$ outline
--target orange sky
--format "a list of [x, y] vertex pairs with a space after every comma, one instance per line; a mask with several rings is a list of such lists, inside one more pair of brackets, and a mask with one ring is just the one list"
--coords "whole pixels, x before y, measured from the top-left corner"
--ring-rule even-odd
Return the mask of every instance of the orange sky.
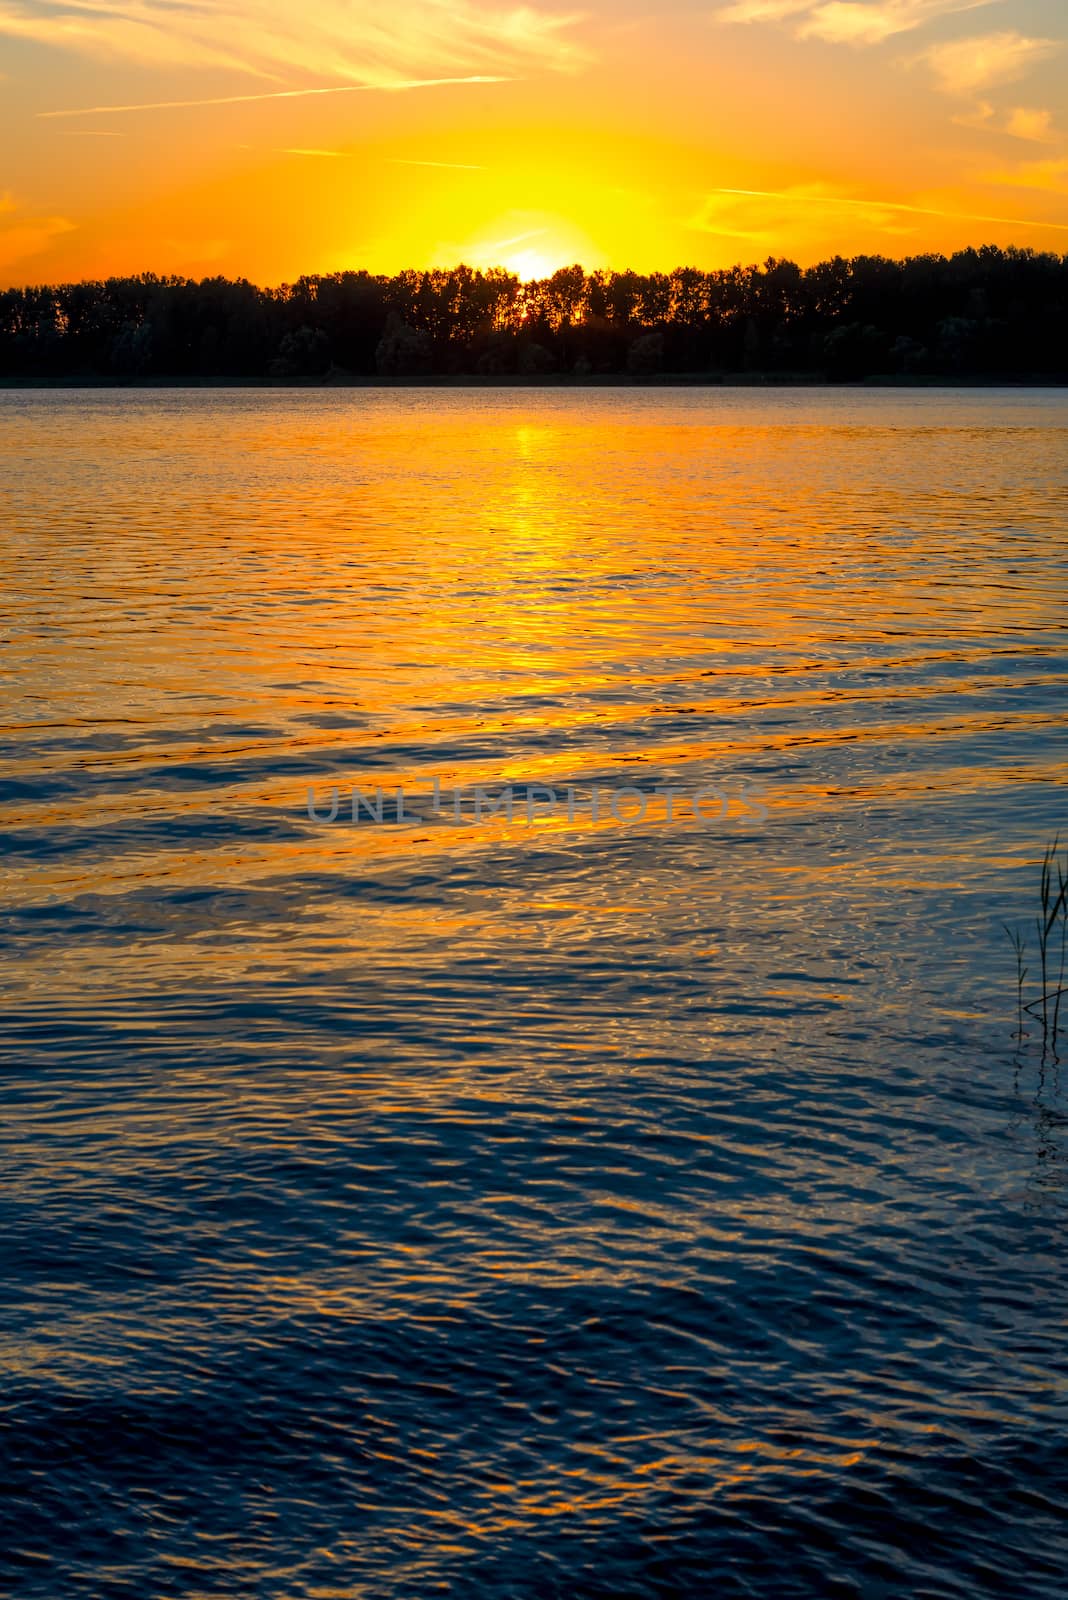
[[587, 267], [715, 266], [785, 254], [806, 262], [834, 252], [904, 254], [988, 241], [1068, 252], [1068, 14], [1062, 0], [731, 0], [718, 4], [594, 0], [580, 9], [488, 0], [393, 0], [387, 9], [347, 0], [221, 0], [0, 0], [0, 148], [0, 281], [10, 284], [142, 271], [245, 275], [265, 284], [340, 268], [502, 264], [531, 277], [577, 259]]

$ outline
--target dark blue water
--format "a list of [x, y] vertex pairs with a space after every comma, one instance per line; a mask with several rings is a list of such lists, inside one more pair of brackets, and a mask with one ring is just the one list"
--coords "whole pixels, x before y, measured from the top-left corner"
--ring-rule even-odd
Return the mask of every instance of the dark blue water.
[[[1055, 392], [126, 393], [0, 395], [2, 992], [0, 1167], [0, 1593], [21, 1596], [636, 1600], [640, 1597], [1058, 1597], [1067, 1591], [1066, 1095], [1033, 1016], [1019, 1039], [1014, 958], [1003, 928], [1034, 915], [1038, 856], [1064, 819], [1068, 400]], [[350, 795], [407, 790], [413, 821], [350, 819]], [[627, 785], [649, 796], [644, 820], [591, 814], [592, 791]], [[516, 816], [474, 821], [474, 785], [520, 794]], [[727, 816], [699, 822], [688, 797], [711, 786], [728, 796]], [[525, 820], [529, 785], [575, 794]], [[671, 821], [656, 786], [683, 793]], [[462, 810], [430, 803], [434, 778]]]

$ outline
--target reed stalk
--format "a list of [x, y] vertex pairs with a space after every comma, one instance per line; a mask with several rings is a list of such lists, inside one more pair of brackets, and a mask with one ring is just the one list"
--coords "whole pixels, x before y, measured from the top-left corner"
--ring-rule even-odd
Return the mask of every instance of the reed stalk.
[[[1025, 965], [1026, 941], [1020, 929], [1006, 929], [1016, 955], [1018, 994], [1018, 1033], [1021, 1040], [1024, 1036], [1024, 1015], [1035, 1017], [1042, 1022], [1043, 1054], [1056, 1054], [1059, 1034], [1061, 1001], [1065, 991], [1064, 977], [1068, 952], [1068, 851], [1063, 864], [1058, 858], [1060, 841], [1058, 835], [1043, 853], [1039, 881], [1039, 909], [1035, 919], [1038, 953], [1040, 992], [1031, 1002], [1024, 999], [1029, 968]], [[1056, 979], [1051, 978], [1051, 965], [1056, 961]]]

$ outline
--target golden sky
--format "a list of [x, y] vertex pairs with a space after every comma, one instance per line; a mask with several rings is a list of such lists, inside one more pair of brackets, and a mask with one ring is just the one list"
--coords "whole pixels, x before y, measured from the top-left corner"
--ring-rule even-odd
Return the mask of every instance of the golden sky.
[[991, 241], [1068, 252], [1068, 7], [1063, 0], [690, 0], [517, 3], [506, 0], [307, 0], [0, 0], [0, 283], [16, 284], [135, 272], [244, 275], [264, 284], [337, 269], [497, 263], [532, 277], [577, 260], [587, 267], [712, 267], [784, 254], [806, 263], [832, 253], [906, 254]]

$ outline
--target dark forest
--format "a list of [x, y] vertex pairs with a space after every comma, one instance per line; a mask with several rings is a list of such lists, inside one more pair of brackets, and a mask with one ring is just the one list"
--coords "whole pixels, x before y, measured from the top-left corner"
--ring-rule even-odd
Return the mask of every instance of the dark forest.
[[585, 272], [577, 265], [527, 284], [501, 269], [406, 271], [390, 278], [356, 270], [302, 278], [292, 284], [266, 290], [243, 280], [141, 276], [0, 291], [0, 379], [9, 381], [225, 381], [298, 382], [441, 377], [669, 380], [673, 377], [777, 377], [845, 382], [872, 378], [1064, 382], [1068, 376], [1068, 256], [986, 246], [945, 256], [835, 258], [804, 269], [785, 259], [709, 272], [686, 267], [663, 273]]

